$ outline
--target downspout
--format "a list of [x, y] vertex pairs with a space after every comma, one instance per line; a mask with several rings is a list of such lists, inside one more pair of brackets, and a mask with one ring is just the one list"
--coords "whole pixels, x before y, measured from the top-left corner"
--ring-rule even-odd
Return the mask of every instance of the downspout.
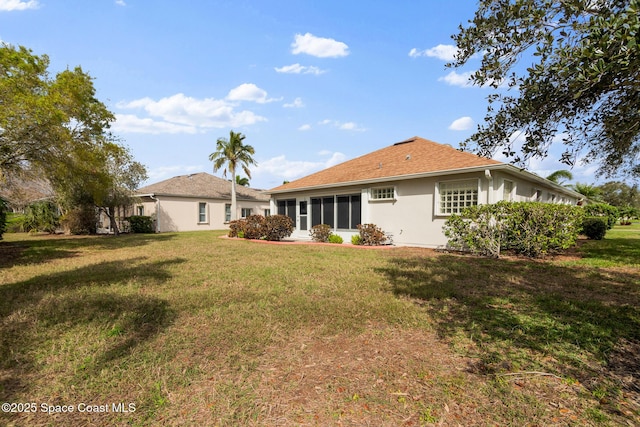
[[489, 169], [485, 169], [485, 177], [487, 178], [488, 182], [487, 203], [487, 204], [491, 204], [493, 200], [494, 184], [493, 178]]
[[156, 233], [160, 233], [160, 199], [156, 198], [154, 194], [150, 194], [150, 198], [156, 202]]

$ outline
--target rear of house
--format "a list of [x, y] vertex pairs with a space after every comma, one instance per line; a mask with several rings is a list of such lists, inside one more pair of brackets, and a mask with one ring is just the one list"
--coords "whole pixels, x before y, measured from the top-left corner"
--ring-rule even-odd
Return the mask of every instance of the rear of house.
[[457, 150], [449, 146], [415, 137], [269, 190], [271, 197], [271, 212], [290, 216], [296, 227], [293, 238], [308, 239], [310, 227], [319, 224], [327, 224], [347, 241], [357, 233], [357, 224], [374, 223], [391, 236], [395, 244], [413, 246], [444, 247], [447, 241], [442, 228], [448, 216], [470, 206], [501, 201], [533, 201], [569, 204], [577, 204], [581, 196], [577, 193], [513, 166]]

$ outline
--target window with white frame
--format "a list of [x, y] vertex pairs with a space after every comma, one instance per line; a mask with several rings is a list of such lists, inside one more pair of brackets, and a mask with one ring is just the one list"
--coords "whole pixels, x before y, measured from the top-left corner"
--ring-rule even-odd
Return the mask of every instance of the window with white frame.
[[395, 199], [395, 191], [394, 187], [383, 187], [379, 188], [371, 188], [370, 195], [370, 200], [391, 200]]
[[206, 223], [207, 221], [207, 203], [201, 201], [198, 205], [198, 222], [201, 223]]
[[513, 201], [513, 182], [508, 180], [504, 180], [503, 183], [503, 200], [505, 201], [509, 201], [509, 202]]
[[137, 206], [137, 215], [140, 216], [144, 216], [144, 206], [140, 205], [141, 206]]
[[248, 216], [252, 215], [252, 209], [250, 208], [242, 208], [241, 211], [241, 217], [244, 218], [248, 217]]
[[264, 216], [267, 217], [271, 215], [271, 210], [269, 209], [264, 209]]
[[230, 222], [231, 220], [231, 204], [225, 204], [225, 222]]
[[474, 206], [478, 204], [479, 182], [477, 179], [443, 182], [439, 182], [437, 186], [438, 202], [437, 212], [441, 215], [458, 214], [465, 208], [470, 206]]

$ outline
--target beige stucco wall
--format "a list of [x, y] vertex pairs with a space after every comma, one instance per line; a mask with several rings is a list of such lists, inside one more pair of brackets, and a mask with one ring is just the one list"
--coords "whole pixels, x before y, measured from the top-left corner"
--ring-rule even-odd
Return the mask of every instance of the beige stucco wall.
[[[504, 181], [509, 179], [513, 184], [511, 195], [512, 201], [535, 201], [535, 191], [539, 189], [542, 202], [550, 202], [552, 193], [556, 195], [555, 203], [566, 203], [575, 205], [578, 200], [560, 194], [551, 187], [500, 171], [493, 171], [490, 175], [480, 172], [385, 182], [372, 185], [298, 192], [273, 195], [271, 201], [271, 213], [277, 213], [277, 200], [296, 199], [297, 218], [296, 225], [300, 226], [299, 201], [306, 200], [309, 204], [311, 197], [317, 197], [347, 194], [361, 194], [361, 223], [374, 223], [384, 231], [393, 235], [394, 244], [408, 246], [443, 247], [448, 243], [442, 228], [448, 216], [436, 213], [436, 186], [438, 182], [472, 179], [478, 179], [480, 188], [478, 199], [479, 204], [494, 203], [504, 199]], [[395, 200], [374, 201], [369, 199], [370, 188], [395, 186]], [[335, 230], [334, 232], [342, 236], [345, 242], [349, 242], [352, 235], [357, 234], [356, 230]], [[309, 232], [297, 229], [291, 237], [298, 238], [309, 238]], [[309, 224], [311, 224], [311, 209], [309, 208]]]
[[[152, 201], [147, 198], [135, 206], [142, 206], [144, 210], [144, 215], [152, 216], [157, 221], [157, 232], [215, 230], [227, 229], [229, 224], [225, 222], [225, 204], [230, 204], [230, 201], [214, 199], [157, 196], [158, 201]], [[264, 214], [265, 209], [269, 209], [269, 202], [257, 202], [237, 200], [237, 215], [239, 219], [243, 208], [252, 209], [253, 214]], [[206, 203], [206, 211], [207, 217], [205, 222], [199, 222], [199, 203]]]

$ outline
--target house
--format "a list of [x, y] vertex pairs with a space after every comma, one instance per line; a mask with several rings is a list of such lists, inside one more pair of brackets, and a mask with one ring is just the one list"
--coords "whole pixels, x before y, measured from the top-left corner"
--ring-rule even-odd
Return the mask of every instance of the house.
[[418, 137], [414, 137], [266, 191], [271, 197], [271, 212], [290, 216], [296, 225], [293, 238], [308, 238], [310, 227], [322, 223], [331, 225], [335, 233], [347, 241], [357, 232], [357, 224], [373, 223], [392, 236], [395, 244], [438, 248], [445, 246], [447, 241], [442, 228], [449, 215], [460, 212], [464, 207], [500, 201], [535, 201], [576, 205], [582, 196], [578, 193], [514, 166], [465, 152]]
[[[206, 173], [196, 173], [194, 174], [178, 176], [140, 188], [136, 193], [139, 201], [134, 208], [133, 214], [150, 216], [154, 218], [156, 232], [205, 230], [226, 229], [231, 217], [231, 182]], [[260, 191], [242, 186], [236, 185], [237, 218], [245, 217], [252, 214], [268, 215], [270, 207], [269, 197]]]

